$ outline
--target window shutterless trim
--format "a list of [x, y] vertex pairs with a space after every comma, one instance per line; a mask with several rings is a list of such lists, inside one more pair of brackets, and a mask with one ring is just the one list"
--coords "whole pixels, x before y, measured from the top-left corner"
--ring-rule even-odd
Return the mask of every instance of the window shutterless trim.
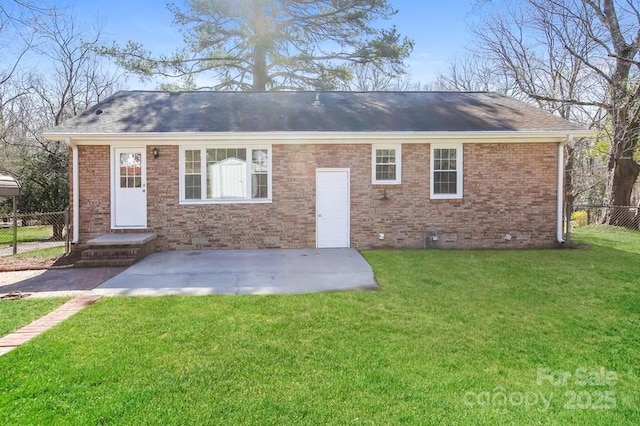
[[[459, 143], [460, 144], [430, 144], [430, 199], [459, 199], [463, 198], [463, 144]], [[456, 193], [435, 193], [434, 190], [435, 181], [434, 177], [436, 171], [434, 167], [434, 163], [435, 157], [433, 152], [437, 149], [456, 149]]]
[[[372, 156], [371, 160], [372, 178], [372, 184], [377, 185], [394, 185], [401, 184], [402, 170], [402, 144], [372, 144]], [[395, 179], [377, 179], [377, 150], [395, 150]]]
[[[239, 145], [230, 143], [222, 146], [218, 145], [181, 145], [179, 152], [179, 205], [226, 204], [263, 204], [272, 202], [272, 149], [271, 145]], [[210, 149], [245, 149], [247, 168], [245, 181], [247, 197], [243, 198], [226, 198], [210, 199], [206, 198], [207, 194], [207, 166], [206, 151]], [[185, 152], [191, 150], [201, 150], [200, 158], [201, 194], [201, 199], [187, 199], [185, 196], [185, 178], [186, 174], [185, 159]], [[252, 154], [254, 150], [267, 150], [267, 198], [251, 198], [252, 192], [252, 170], [253, 158]]]

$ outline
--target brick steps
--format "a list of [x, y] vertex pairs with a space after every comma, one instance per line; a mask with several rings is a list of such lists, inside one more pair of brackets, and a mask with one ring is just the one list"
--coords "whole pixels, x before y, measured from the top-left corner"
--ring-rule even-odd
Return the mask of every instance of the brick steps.
[[97, 259], [87, 260], [83, 259], [79, 261], [74, 265], [77, 267], [127, 267], [132, 265], [140, 259], [118, 258], [103, 258], [101, 259]]
[[128, 236], [123, 238], [123, 234], [118, 234], [116, 238], [110, 239], [106, 236], [102, 238], [89, 241], [84, 247], [81, 253], [81, 259], [76, 263], [76, 267], [124, 267], [132, 265], [155, 250], [157, 241], [155, 235], [144, 234], [142, 238], [138, 238], [138, 234], [124, 234]]

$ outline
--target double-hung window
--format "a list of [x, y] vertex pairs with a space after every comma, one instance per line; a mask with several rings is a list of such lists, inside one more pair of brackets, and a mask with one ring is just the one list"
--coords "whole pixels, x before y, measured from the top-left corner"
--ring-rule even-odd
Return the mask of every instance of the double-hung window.
[[401, 145], [397, 144], [398, 145], [372, 145], [372, 184], [401, 184]]
[[436, 145], [432, 144], [430, 156], [431, 160], [431, 165], [430, 194], [432, 199], [451, 199], [462, 198], [463, 194], [463, 190], [462, 186], [463, 182], [462, 176], [463, 156], [463, 149], [461, 144], [453, 145]]
[[181, 152], [181, 183], [180, 198], [182, 202], [266, 202], [271, 200], [271, 174], [270, 147], [182, 147]]

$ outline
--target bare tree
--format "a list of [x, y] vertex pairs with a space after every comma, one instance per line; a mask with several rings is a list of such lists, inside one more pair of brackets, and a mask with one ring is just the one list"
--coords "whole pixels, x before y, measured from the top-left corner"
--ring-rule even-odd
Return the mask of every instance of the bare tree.
[[42, 130], [60, 124], [63, 120], [76, 115], [115, 92], [118, 87], [119, 75], [109, 68], [108, 64], [94, 53], [91, 46], [100, 39], [100, 30], [87, 35], [77, 29], [73, 18], [62, 15], [57, 11], [52, 11], [46, 16], [35, 20], [32, 24], [38, 35], [38, 44], [31, 47], [31, 55], [38, 59], [45, 59], [46, 68], [24, 74], [20, 83], [22, 94], [6, 102], [4, 114], [7, 132], [4, 141], [9, 144], [49, 150], [59, 146], [42, 139], [40, 134]]
[[119, 74], [112, 70], [106, 62], [96, 55], [92, 48], [102, 37], [100, 29], [89, 34], [79, 31], [72, 17], [53, 13], [44, 21], [38, 21], [38, 30], [43, 44], [33, 49], [49, 62], [51, 70], [33, 83], [33, 91], [41, 102], [51, 125], [58, 125], [65, 119], [76, 115], [114, 93], [118, 86]]
[[[510, 74], [521, 91], [543, 107], [564, 117], [586, 122], [591, 120], [607, 134], [610, 140], [606, 200], [611, 206], [624, 206], [629, 204], [632, 190], [640, 172], [640, 167], [634, 158], [640, 126], [640, 64], [638, 57], [640, 46], [640, 2], [633, 0], [522, 0], [515, 3], [523, 8], [510, 7], [508, 13], [502, 13], [490, 19], [478, 34], [483, 52]], [[626, 212], [612, 209], [607, 219], [608, 224], [627, 225], [633, 221]]]
[[[96, 55], [91, 46], [100, 40], [100, 32], [84, 33], [77, 28], [72, 18], [61, 14], [56, 10], [46, 16], [40, 17], [33, 22], [38, 38], [30, 53], [35, 59], [44, 59], [45, 67], [25, 75], [22, 84], [27, 92], [7, 103], [4, 114], [6, 123], [5, 141], [13, 150], [14, 155], [19, 155], [18, 164], [14, 165], [17, 177], [21, 181], [23, 189], [19, 202], [19, 208], [23, 211], [51, 211], [65, 209], [68, 202], [67, 180], [68, 166], [68, 149], [65, 145], [42, 138], [42, 131], [76, 115], [118, 90], [119, 75], [111, 70], [104, 60]], [[56, 233], [63, 231], [57, 227]]]
[[336, 86], [337, 90], [358, 91], [414, 91], [419, 90], [421, 84], [411, 82], [404, 72], [395, 72], [385, 66], [376, 66], [369, 64], [352, 64], [347, 68], [349, 75], [347, 79]]
[[[45, 11], [34, 4], [36, 2], [15, 0], [10, 0], [7, 2], [0, 3], [0, 48], [3, 52], [2, 59], [0, 59], [0, 88], [8, 83], [15, 74], [22, 59], [29, 50], [33, 43], [34, 34], [30, 25], [35, 17], [35, 14]], [[3, 103], [8, 102], [5, 99]]]
[[[476, 29], [480, 42], [478, 46], [474, 46], [463, 56], [456, 59], [445, 73], [440, 74], [436, 82], [437, 89], [463, 91], [495, 91], [528, 102], [566, 119], [592, 126], [602, 120], [601, 109], [549, 100], [551, 96], [566, 98], [575, 97], [575, 93], [588, 91], [593, 81], [581, 62], [562, 49], [553, 29], [546, 20], [530, 16], [528, 21], [523, 17], [522, 10], [512, 10], [506, 15], [496, 16], [480, 29]], [[569, 212], [574, 199], [595, 185], [590, 180], [587, 186], [581, 185], [587, 170], [593, 170], [592, 161], [584, 154], [592, 152], [592, 142], [588, 140], [578, 140], [566, 147], [566, 162], [565, 194]], [[516, 42], [505, 43], [513, 33], [512, 22], [517, 22], [524, 28], [532, 27], [536, 31], [522, 32]], [[530, 96], [532, 92], [545, 95], [544, 99]], [[487, 36], [486, 27], [492, 28]]]
[[0, 52], [3, 52], [0, 56], [0, 169], [11, 172], [15, 166], [15, 159], [20, 153], [13, 147], [8, 145], [8, 135], [15, 134], [16, 122], [10, 118], [15, 114], [15, 108], [21, 97], [29, 93], [29, 85], [24, 83], [29, 80], [29, 75], [20, 68], [25, 58], [36, 42], [36, 35], [33, 24], [37, 16], [47, 14], [49, 10], [43, 3], [29, 0], [9, 0], [0, 3]]
[[470, 51], [465, 55], [461, 56], [453, 61], [445, 72], [439, 74], [435, 82], [435, 87], [441, 90], [464, 91], [472, 92], [476, 91], [499, 92], [512, 97], [522, 98], [523, 95], [511, 75], [503, 70], [498, 64], [489, 60], [481, 54]]

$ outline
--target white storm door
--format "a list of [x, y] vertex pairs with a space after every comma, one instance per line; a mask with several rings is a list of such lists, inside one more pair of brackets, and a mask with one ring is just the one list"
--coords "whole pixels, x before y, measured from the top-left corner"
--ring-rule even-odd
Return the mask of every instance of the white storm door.
[[316, 174], [316, 248], [348, 248], [350, 244], [350, 174], [349, 169], [317, 169]]
[[114, 152], [114, 194], [112, 202], [113, 206], [112, 212], [114, 216], [113, 225], [116, 228], [146, 228], [147, 224], [146, 176], [146, 169], [145, 148], [116, 148]]

